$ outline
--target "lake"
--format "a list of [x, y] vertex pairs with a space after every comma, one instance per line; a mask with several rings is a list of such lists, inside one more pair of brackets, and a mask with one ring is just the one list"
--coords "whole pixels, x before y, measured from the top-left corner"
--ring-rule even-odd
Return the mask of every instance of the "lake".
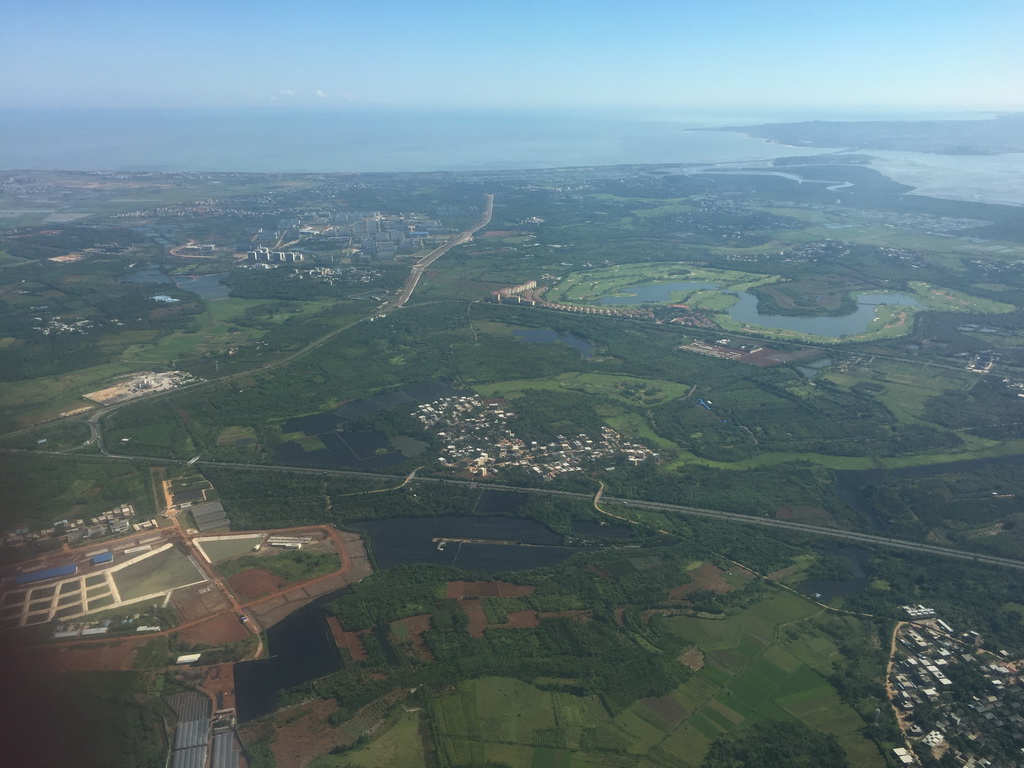
[[868, 330], [875, 317], [875, 306], [888, 304], [916, 308], [921, 306], [913, 296], [900, 293], [864, 293], [856, 297], [858, 308], [851, 314], [834, 317], [828, 316], [808, 317], [764, 314], [758, 311], [758, 297], [742, 291], [739, 295], [739, 301], [729, 308], [728, 313], [732, 321], [778, 330], [788, 330], [830, 338], [857, 335]]
[[578, 350], [585, 359], [591, 360], [595, 347], [583, 338], [570, 334], [557, 332], [552, 329], [518, 329], [513, 331], [513, 336], [521, 341], [529, 343], [564, 343]]
[[226, 273], [220, 274], [196, 276], [170, 277], [159, 267], [151, 266], [124, 276], [119, 279], [119, 283], [150, 284], [163, 284], [172, 283], [177, 287], [182, 290], [194, 293], [205, 299], [215, 299], [230, 296], [230, 287], [221, 282]]
[[594, 303], [602, 305], [632, 305], [650, 302], [663, 303], [670, 301], [672, 292], [689, 292], [719, 288], [719, 284], [704, 282], [673, 282], [671, 283], [653, 283], [634, 286], [623, 289], [632, 293], [628, 296], [606, 296], [599, 299]]

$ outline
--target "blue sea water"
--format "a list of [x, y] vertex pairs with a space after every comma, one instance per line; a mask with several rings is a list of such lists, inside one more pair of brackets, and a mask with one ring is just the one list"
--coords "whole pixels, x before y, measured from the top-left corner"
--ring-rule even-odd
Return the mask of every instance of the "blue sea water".
[[709, 163], [749, 161], [824, 151], [787, 147], [737, 133], [694, 129], [757, 122], [757, 117], [729, 115], [654, 119], [649, 115], [567, 112], [534, 113], [403, 110], [226, 108], [222, 109], [0, 109], [0, 169], [32, 169], [131, 171], [313, 172], [404, 172], [494, 170], [650, 163]]

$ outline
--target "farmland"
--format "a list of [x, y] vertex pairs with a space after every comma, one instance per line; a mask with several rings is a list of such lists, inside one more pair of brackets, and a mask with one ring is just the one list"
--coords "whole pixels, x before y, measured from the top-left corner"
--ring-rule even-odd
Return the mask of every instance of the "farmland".
[[[827, 681], [838, 646], [821, 624], [844, 620], [827, 618], [815, 605], [790, 594], [776, 593], [725, 619], [671, 618], [666, 622], [671, 631], [706, 654], [707, 663], [696, 675], [663, 695], [639, 699], [612, 716], [598, 696], [560, 691], [571, 680], [531, 683], [513, 678], [488, 676], [467, 680], [430, 698], [427, 710], [437, 732], [438, 748], [452, 764], [505, 763], [515, 768], [537, 766], [627, 765], [638, 756], [674, 755], [677, 765], [697, 766], [713, 739], [763, 720], [799, 720], [817, 731], [836, 735], [856, 766], [885, 765], [875, 746], [861, 734], [864, 722]], [[391, 751], [396, 743], [413, 744], [410, 716], [403, 715], [392, 739], [381, 735], [379, 750]], [[375, 747], [366, 748], [365, 759], [372, 760]], [[410, 765], [424, 765], [421, 757]]]

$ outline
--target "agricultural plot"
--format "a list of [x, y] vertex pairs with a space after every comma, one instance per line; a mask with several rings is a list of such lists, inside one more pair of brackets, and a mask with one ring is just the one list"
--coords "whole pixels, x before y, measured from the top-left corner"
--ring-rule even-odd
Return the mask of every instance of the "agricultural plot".
[[122, 601], [128, 601], [152, 594], [164, 593], [175, 588], [204, 580], [204, 575], [191, 560], [174, 546], [113, 573], [113, 579]]
[[462, 682], [453, 694], [439, 697], [435, 702], [434, 715], [443, 738], [440, 743], [454, 763], [497, 761], [518, 767], [587, 765], [579, 760], [588, 743], [594, 740], [588, 732], [597, 729], [604, 731], [611, 727], [607, 714], [596, 697], [579, 697], [563, 693], [542, 691], [519, 680], [492, 677]]
[[[769, 598], [735, 615], [720, 621], [677, 616], [668, 622], [681, 637], [694, 643], [707, 655], [707, 662], [698, 674], [675, 690], [669, 697], [689, 715], [677, 725], [672, 723], [671, 707], [652, 708], [649, 701], [637, 702], [615, 720], [625, 729], [640, 735], [634, 723], [638, 720], [659, 729], [661, 746], [698, 764], [712, 741], [720, 735], [765, 719], [802, 721], [812, 728], [844, 738], [844, 744], [861, 758], [857, 765], [882, 765], [876, 749], [857, 733], [864, 723], [854, 710], [840, 701], [838, 694], [826, 680], [836, 648], [831, 639], [804, 622], [820, 612], [814, 604], [786, 592]], [[800, 633], [781, 635], [782, 627], [801, 627]]]

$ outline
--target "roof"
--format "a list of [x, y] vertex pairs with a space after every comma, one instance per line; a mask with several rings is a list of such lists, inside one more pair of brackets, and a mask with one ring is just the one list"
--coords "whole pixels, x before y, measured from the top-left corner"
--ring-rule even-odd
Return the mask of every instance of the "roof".
[[215, 528], [227, 526], [230, 522], [222, 505], [219, 501], [212, 501], [194, 505], [189, 511], [195, 521], [197, 527], [201, 532]]
[[238, 768], [239, 760], [239, 751], [236, 746], [233, 732], [229, 731], [226, 731], [215, 734], [213, 744], [211, 763], [211, 768]]
[[172, 695], [166, 698], [167, 702], [175, 712], [180, 722], [204, 719], [209, 720], [212, 710], [212, 704], [209, 697], [194, 691], [188, 691]]
[[23, 573], [16, 575], [14, 580], [16, 585], [20, 585], [34, 583], [77, 573], [77, 565], [72, 564]]
[[174, 749], [179, 750], [199, 746], [204, 746], [208, 743], [209, 729], [209, 720], [204, 719], [185, 722], [180, 722], [175, 730], [174, 741]]
[[205, 768], [207, 748], [203, 745], [177, 751], [173, 753], [172, 768]]

